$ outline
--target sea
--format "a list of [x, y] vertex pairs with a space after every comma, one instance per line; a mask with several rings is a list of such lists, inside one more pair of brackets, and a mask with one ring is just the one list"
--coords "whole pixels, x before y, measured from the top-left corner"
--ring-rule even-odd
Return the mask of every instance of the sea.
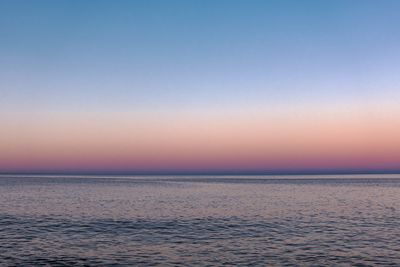
[[111, 176], [47, 175], [0, 175], [0, 266], [332, 266], [400, 266], [400, 175], [346, 175], [234, 176]]

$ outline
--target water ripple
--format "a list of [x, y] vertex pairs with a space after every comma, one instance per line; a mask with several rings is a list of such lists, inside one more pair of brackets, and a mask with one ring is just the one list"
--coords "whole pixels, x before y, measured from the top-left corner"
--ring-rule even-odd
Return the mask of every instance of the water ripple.
[[32, 180], [11, 178], [0, 181], [0, 266], [238, 266], [400, 266], [400, 234], [400, 204], [398, 200], [400, 193], [400, 180], [362, 180], [341, 182], [329, 180], [316, 182], [291, 180], [282, 182], [260, 181], [208, 181], [192, 178], [182, 182], [172, 178], [145, 182], [140, 179], [117, 180], [95, 179], [85, 181], [81, 178], [56, 180], [47, 177]]

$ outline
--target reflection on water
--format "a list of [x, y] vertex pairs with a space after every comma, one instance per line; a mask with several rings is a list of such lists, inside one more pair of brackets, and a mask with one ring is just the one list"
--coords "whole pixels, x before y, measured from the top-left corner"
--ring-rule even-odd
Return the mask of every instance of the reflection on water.
[[139, 266], [158, 265], [162, 266], [235, 265], [346, 265], [391, 265], [400, 266], [399, 252], [400, 248], [400, 175], [381, 175], [377, 176], [294, 176], [204, 177], [200, 176], [174, 177], [130, 177], [0, 176], [0, 266], [7, 266]]

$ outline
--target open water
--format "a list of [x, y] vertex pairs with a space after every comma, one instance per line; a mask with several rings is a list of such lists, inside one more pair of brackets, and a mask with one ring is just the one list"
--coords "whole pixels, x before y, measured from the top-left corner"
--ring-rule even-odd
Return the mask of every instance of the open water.
[[1, 175], [0, 180], [0, 266], [221, 266], [400, 266], [400, 175], [293, 176], [101, 176], [13, 176]]

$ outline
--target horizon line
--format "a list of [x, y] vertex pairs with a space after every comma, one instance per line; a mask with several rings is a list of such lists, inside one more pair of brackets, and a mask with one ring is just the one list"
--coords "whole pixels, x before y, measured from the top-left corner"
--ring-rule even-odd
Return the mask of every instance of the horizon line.
[[144, 176], [150, 176], [155, 175], [159, 176], [178, 175], [216, 175], [220, 176], [229, 175], [236, 176], [249, 175], [253, 176], [258, 175], [359, 175], [382, 174], [400, 174], [400, 170], [396, 169], [390, 170], [381, 170], [378, 169], [374, 170], [315, 170], [281, 171], [97, 171], [93, 170], [85, 171], [36, 171], [0, 171], [0, 175], [98, 175], [102, 176], [111, 175], [131, 175], [135, 176], [139, 175]]

